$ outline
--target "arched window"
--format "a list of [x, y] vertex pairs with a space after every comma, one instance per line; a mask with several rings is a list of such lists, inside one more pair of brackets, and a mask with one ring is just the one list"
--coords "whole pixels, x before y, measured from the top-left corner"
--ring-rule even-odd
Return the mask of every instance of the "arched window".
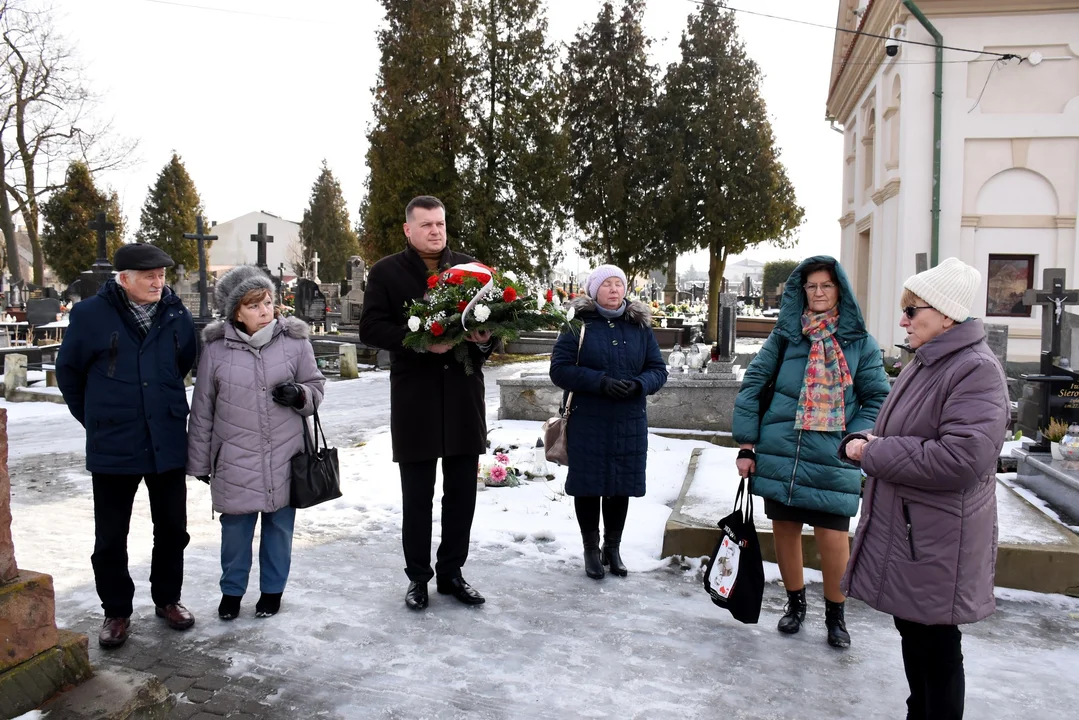
[[889, 171], [898, 170], [900, 163], [900, 155], [899, 151], [900, 139], [901, 103], [901, 82], [900, 77], [896, 75], [893, 82], [888, 105], [884, 115], [887, 126], [888, 145], [885, 163], [885, 169]]
[[863, 151], [863, 167], [864, 189], [871, 192], [875, 185], [875, 146], [876, 116], [875, 107], [871, 106], [866, 111], [865, 131], [862, 139]]

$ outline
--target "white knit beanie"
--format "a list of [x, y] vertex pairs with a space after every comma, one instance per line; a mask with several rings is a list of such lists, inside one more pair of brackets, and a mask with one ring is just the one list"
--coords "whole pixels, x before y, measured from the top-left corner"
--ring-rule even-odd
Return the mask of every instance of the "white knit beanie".
[[595, 299], [598, 291], [603, 282], [612, 277], [617, 277], [621, 279], [624, 286], [628, 285], [626, 277], [623, 271], [615, 265], [601, 265], [593, 270], [589, 276], [586, 285], [588, 297]]
[[970, 313], [981, 279], [980, 273], [973, 267], [953, 257], [945, 260], [935, 267], [910, 277], [904, 284], [904, 288], [912, 292], [936, 310], [958, 322], [963, 322], [970, 318]]

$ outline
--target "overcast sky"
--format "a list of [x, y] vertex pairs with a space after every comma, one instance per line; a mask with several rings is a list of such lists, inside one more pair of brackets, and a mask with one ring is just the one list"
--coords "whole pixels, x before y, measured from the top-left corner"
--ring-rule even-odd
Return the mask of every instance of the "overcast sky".
[[[120, 192], [133, 233], [148, 188], [173, 151], [180, 153], [197, 186], [209, 218], [220, 223], [257, 209], [299, 221], [324, 158], [341, 183], [354, 221], [364, 193], [366, 133], [372, 118], [370, 89], [377, 78], [379, 56], [375, 33], [383, 18], [378, 0], [138, 0], [54, 0], [60, 28], [71, 41], [86, 69], [89, 84], [102, 98], [102, 112], [113, 119], [117, 132], [139, 141], [136, 166], [98, 179]], [[739, 23], [749, 52], [765, 72], [764, 94], [784, 161], [807, 216], [797, 249], [784, 251], [763, 246], [746, 254], [760, 260], [838, 252], [842, 139], [823, 120], [834, 35], [833, 31], [742, 14]], [[677, 60], [680, 33], [695, 4], [690, 0], [650, 0], [644, 30], [654, 39], [653, 60], [662, 66]], [[836, 23], [837, 0], [732, 0], [732, 6], [829, 25]], [[547, 0], [551, 39], [568, 43], [582, 24], [594, 21], [602, 0]], [[702, 253], [681, 264], [707, 267], [707, 256]]]

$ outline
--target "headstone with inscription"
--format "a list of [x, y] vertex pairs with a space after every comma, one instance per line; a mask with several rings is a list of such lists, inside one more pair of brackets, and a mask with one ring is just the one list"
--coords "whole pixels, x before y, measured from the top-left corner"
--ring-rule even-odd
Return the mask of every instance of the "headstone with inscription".
[[296, 283], [294, 294], [294, 304], [296, 316], [313, 326], [321, 326], [325, 323], [327, 308], [326, 298], [318, 284], [305, 278], [300, 278]]

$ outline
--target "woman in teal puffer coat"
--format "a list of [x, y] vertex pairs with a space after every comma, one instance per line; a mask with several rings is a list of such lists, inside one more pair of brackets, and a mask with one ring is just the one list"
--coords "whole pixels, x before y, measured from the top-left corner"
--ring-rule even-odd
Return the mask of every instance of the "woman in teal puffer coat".
[[[737, 466], [742, 477], [753, 476], [752, 492], [764, 498], [765, 513], [772, 521], [777, 558], [789, 601], [777, 628], [788, 635], [798, 632], [805, 618], [806, 604], [802, 560], [802, 525], [813, 525], [822, 563], [829, 645], [842, 648], [849, 647], [840, 582], [849, 559], [849, 520], [857, 513], [862, 483], [860, 470], [837, 459], [838, 446], [846, 433], [871, 429], [889, 389], [879, 346], [866, 330], [863, 318], [845, 272], [832, 257], [816, 256], [803, 261], [788, 279], [775, 329], [748, 368], [735, 404], [733, 435], [741, 447]], [[761, 394], [775, 377], [775, 392], [769, 407], [761, 407]]]

